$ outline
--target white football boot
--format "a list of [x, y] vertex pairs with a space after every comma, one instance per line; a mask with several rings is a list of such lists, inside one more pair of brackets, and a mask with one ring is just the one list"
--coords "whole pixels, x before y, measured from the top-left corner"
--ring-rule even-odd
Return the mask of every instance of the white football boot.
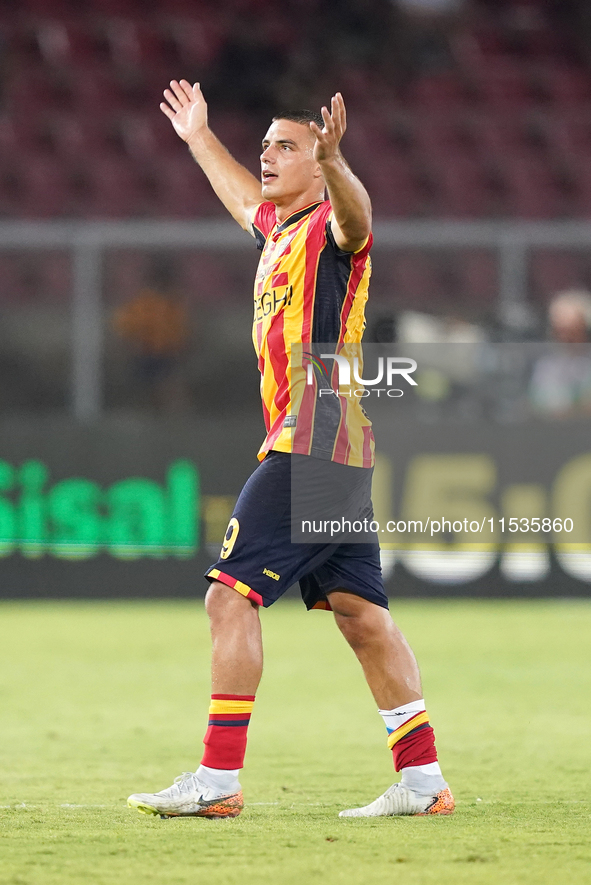
[[454, 799], [448, 787], [433, 795], [422, 795], [404, 786], [400, 783], [395, 783], [381, 796], [365, 807], [344, 810], [339, 813], [339, 817], [369, 817], [402, 815], [419, 816], [439, 814], [448, 815], [453, 813], [455, 805]]
[[231, 818], [239, 815], [244, 805], [240, 784], [236, 781], [236, 791], [222, 793], [218, 790], [201, 782], [195, 772], [185, 772], [177, 778], [170, 787], [154, 794], [144, 793], [132, 794], [127, 801], [128, 806], [143, 814], [159, 815], [163, 818], [183, 816], [190, 816], [210, 818]]

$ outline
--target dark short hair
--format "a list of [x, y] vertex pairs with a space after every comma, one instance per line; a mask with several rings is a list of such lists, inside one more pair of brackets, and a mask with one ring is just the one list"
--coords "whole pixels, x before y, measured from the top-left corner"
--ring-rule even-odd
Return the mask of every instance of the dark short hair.
[[300, 109], [278, 113], [274, 116], [272, 122], [280, 120], [286, 120], [305, 125], [314, 122], [318, 125], [320, 129], [324, 129], [324, 122], [321, 114], [307, 109]]

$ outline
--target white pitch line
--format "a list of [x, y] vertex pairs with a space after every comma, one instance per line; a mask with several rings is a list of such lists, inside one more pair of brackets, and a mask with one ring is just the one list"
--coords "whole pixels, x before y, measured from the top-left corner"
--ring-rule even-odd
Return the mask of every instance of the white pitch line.
[[[0, 809], [15, 810], [21, 809], [66, 808], [72, 809], [99, 808], [120, 809], [125, 807], [123, 803], [99, 804], [85, 804], [63, 803], [55, 805], [45, 804], [31, 804], [22, 802], [14, 805], [0, 804]], [[248, 802], [245, 807], [259, 807], [282, 806], [286, 808], [309, 808], [313, 807], [322, 808], [333, 808], [336, 803], [322, 803], [318, 802], [308, 803], [289, 802], [286, 798], [283, 802], [278, 801], [270, 802]], [[476, 806], [476, 803], [490, 805], [506, 805], [508, 801], [501, 799], [458, 799], [455, 804]], [[509, 804], [555, 805], [557, 800], [533, 800], [524, 799]], [[586, 804], [588, 799], [572, 799], [568, 800], [560, 799], [558, 804], [567, 805]]]
[[116, 808], [121, 806], [114, 804], [75, 804], [65, 803], [57, 805], [20, 803], [15, 805], [0, 805], [0, 808], [7, 809], [35, 809], [52, 807], [61, 808]]
[[64, 803], [58, 807], [65, 808], [97, 808], [118, 807], [117, 805], [109, 804], [78, 804]]

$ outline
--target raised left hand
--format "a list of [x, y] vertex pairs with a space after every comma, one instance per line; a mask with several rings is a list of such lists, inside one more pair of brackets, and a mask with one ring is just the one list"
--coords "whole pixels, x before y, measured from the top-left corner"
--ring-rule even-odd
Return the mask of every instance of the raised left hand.
[[314, 155], [315, 160], [320, 163], [329, 161], [340, 156], [339, 143], [346, 129], [346, 113], [344, 101], [341, 93], [336, 93], [331, 100], [331, 112], [323, 105], [321, 112], [324, 122], [324, 128], [320, 129], [316, 123], [310, 121], [310, 128], [315, 136]]

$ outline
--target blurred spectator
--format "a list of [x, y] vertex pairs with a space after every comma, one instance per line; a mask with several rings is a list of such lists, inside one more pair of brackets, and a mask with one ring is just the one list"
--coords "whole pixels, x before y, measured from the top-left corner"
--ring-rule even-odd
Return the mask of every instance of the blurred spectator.
[[555, 23], [570, 35], [573, 43], [572, 50], [576, 47], [588, 65], [591, 60], [591, 4], [586, 0], [546, 0], [546, 5], [550, 7]]
[[570, 290], [559, 294], [551, 302], [548, 310], [552, 337], [554, 340], [569, 344], [585, 343], [589, 341], [591, 328], [591, 294], [584, 290]]
[[387, 39], [391, 18], [391, 9], [385, 0], [325, 0], [319, 5], [315, 23], [315, 38], [316, 50], [319, 56], [324, 56], [321, 61], [321, 72], [326, 73], [326, 55], [339, 71], [361, 68], [372, 67], [387, 50]]
[[402, 25], [404, 29], [404, 41], [406, 49], [408, 73], [418, 75], [436, 72], [451, 67], [453, 63], [451, 44], [455, 30], [466, 4], [465, 0], [393, 0], [394, 4], [402, 15]]
[[[289, 57], [289, 43], [279, 10], [269, 7], [261, 15], [253, 11], [240, 14], [231, 19], [226, 39], [210, 79], [206, 81], [207, 94], [212, 106], [235, 108], [243, 112], [272, 116], [281, 104], [280, 98], [282, 79], [287, 72]], [[289, 37], [294, 37], [290, 28]]]
[[181, 369], [181, 358], [186, 348], [189, 336], [189, 320], [187, 312], [173, 285], [171, 269], [167, 261], [159, 261], [153, 265], [148, 284], [125, 305], [116, 311], [113, 322], [114, 329], [130, 346], [134, 371], [143, 389], [148, 393], [152, 406], [161, 412], [179, 412], [187, 409], [188, 396]]
[[391, 313], [383, 313], [375, 321], [369, 333], [366, 337], [367, 341], [371, 343], [392, 343], [397, 341], [397, 321], [395, 315]]
[[429, 314], [412, 311], [403, 311], [399, 316], [397, 321], [398, 339], [401, 343], [416, 344], [480, 344], [486, 342], [486, 336], [482, 328], [478, 325], [468, 322], [463, 318], [454, 316], [440, 317]]
[[426, 18], [431, 18], [452, 15], [458, 12], [466, 5], [464, 0], [395, 0], [395, 3], [402, 9], [409, 14]]
[[557, 295], [550, 304], [548, 313], [552, 338], [561, 345], [547, 355], [540, 357], [534, 365], [530, 386], [530, 401], [535, 411], [548, 417], [565, 418], [580, 415], [591, 415], [591, 347], [587, 346], [591, 339], [591, 294], [583, 290], [570, 290]]
[[419, 366], [416, 376], [418, 386], [414, 392], [419, 399], [432, 404], [440, 404], [453, 401], [453, 409], [447, 415], [472, 419], [478, 409], [473, 388], [479, 377], [482, 349], [486, 341], [486, 336], [482, 327], [455, 316], [439, 317], [429, 314], [412, 311], [403, 311], [397, 317], [398, 342], [402, 344], [418, 346], [407, 351], [417, 359]]

